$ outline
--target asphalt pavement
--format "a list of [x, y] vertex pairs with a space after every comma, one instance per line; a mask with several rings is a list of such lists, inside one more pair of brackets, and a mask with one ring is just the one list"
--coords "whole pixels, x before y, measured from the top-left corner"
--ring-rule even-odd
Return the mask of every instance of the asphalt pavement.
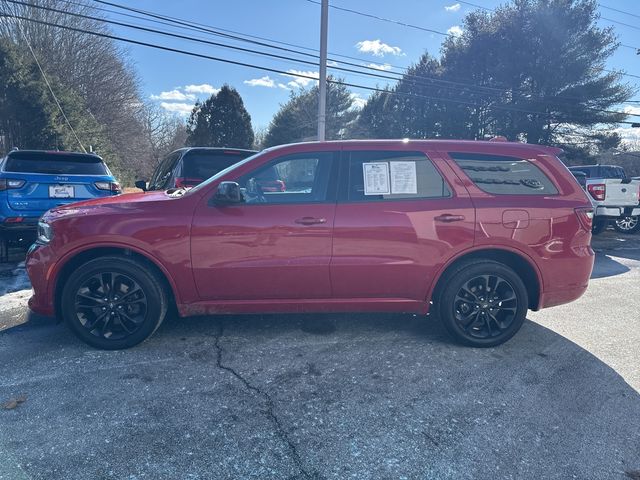
[[75, 339], [61, 323], [26, 312], [23, 290], [0, 297], [0, 403], [8, 408], [0, 409], [0, 480], [45, 479], [403, 479], [640, 479], [640, 236], [618, 237], [609, 231], [593, 240], [598, 256], [590, 288], [583, 298], [571, 304], [530, 314], [521, 331], [505, 345], [491, 349], [474, 349], [453, 345], [435, 319], [403, 315], [298, 315], [230, 316], [169, 319], [149, 341], [129, 351], [96, 351]]

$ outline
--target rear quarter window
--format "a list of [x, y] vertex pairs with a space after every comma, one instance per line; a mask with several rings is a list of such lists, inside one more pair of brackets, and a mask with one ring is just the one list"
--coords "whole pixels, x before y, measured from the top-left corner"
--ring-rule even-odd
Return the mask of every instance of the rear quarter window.
[[6, 160], [3, 168], [5, 172], [22, 173], [52, 174], [57, 175], [110, 175], [106, 166], [98, 156], [89, 155], [42, 154], [38, 153], [24, 152], [24, 153], [9, 156]]
[[449, 153], [449, 155], [475, 184], [480, 189], [488, 193], [499, 195], [553, 195], [558, 194], [558, 190], [552, 181], [546, 174], [530, 161], [516, 157], [468, 153]]

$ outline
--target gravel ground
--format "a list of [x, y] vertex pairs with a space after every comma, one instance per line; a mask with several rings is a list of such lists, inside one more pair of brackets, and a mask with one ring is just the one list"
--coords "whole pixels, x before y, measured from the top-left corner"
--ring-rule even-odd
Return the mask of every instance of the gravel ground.
[[546, 478], [609, 479], [640, 478], [640, 317], [640, 236], [620, 238], [609, 232], [594, 240], [599, 255], [588, 294], [573, 304], [530, 314], [520, 334], [500, 348], [476, 350], [453, 345], [435, 320], [403, 315], [251, 316], [202, 317], [167, 321], [151, 340], [134, 349], [120, 352], [95, 351], [76, 340], [62, 325], [27, 312], [16, 293], [12, 304], [0, 296], [0, 401], [10, 409], [0, 409], [0, 479], [238, 479], [347, 479], [499, 479]]

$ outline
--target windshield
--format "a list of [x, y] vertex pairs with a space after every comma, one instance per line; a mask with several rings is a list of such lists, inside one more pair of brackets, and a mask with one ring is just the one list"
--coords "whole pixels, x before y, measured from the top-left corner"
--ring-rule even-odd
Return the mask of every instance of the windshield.
[[251, 161], [258, 156], [270, 150], [271, 149], [262, 150], [262, 151], [248, 157], [243, 160], [228, 167], [220, 171], [216, 174], [205, 181], [192, 188], [188, 191], [186, 195], [189, 195], [199, 191], [218, 179], [223, 176], [235, 169]]

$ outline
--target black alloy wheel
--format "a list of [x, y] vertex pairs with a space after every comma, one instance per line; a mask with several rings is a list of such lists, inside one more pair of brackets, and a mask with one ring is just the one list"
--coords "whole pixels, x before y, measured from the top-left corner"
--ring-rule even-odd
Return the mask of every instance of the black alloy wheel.
[[67, 280], [62, 292], [60, 310], [66, 323], [77, 336], [90, 345], [102, 349], [124, 349], [137, 345], [152, 335], [162, 322], [168, 310], [168, 295], [164, 280], [156, 269], [142, 261], [122, 256], [110, 256], [93, 259], [78, 267]]
[[492, 260], [476, 259], [464, 262], [447, 272], [440, 282], [442, 286], [435, 300], [437, 311], [443, 324], [452, 337], [461, 343], [476, 347], [491, 347], [499, 345], [510, 339], [521, 327], [526, 317], [529, 301], [526, 287], [521, 277], [509, 266]]

